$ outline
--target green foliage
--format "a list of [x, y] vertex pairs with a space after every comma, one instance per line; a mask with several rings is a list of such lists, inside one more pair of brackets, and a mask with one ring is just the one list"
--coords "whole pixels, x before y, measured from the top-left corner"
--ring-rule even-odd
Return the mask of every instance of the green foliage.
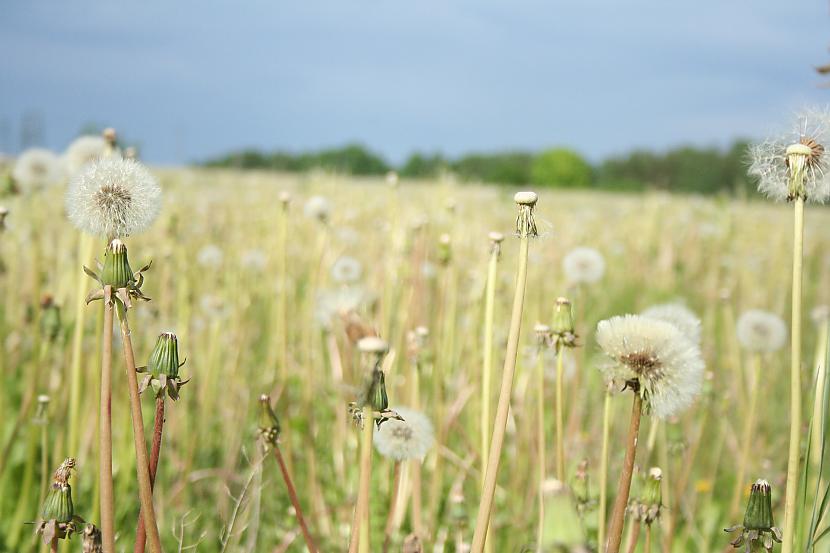
[[465, 180], [478, 180], [489, 183], [517, 185], [527, 184], [531, 182], [531, 168], [534, 162], [534, 155], [524, 152], [509, 152], [505, 153], [483, 154], [470, 154], [463, 157], [452, 164], [454, 171]]
[[434, 178], [449, 168], [449, 163], [440, 153], [430, 154], [423, 154], [419, 152], [414, 152], [407, 160], [401, 168], [399, 172], [401, 176], [411, 178]]
[[264, 169], [293, 172], [306, 171], [319, 168], [354, 175], [380, 175], [388, 171], [390, 167], [383, 158], [359, 144], [349, 144], [343, 147], [327, 149], [316, 152], [297, 154], [281, 151], [267, 154], [257, 150], [245, 150], [208, 161], [206, 165], [212, 167], [228, 167], [244, 169]]
[[581, 188], [590, 186], [592, 182], [592, 168], [584, 158], [572, 150], [561, 148], [557, 148], [544, 151], [535, 158], [532, 165], [531, 175], [533, 184], [548, 186], [558, 186], [572, 188]]

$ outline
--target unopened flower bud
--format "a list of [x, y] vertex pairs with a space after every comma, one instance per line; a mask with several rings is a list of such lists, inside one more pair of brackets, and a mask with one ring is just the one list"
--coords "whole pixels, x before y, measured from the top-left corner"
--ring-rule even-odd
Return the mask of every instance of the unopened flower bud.
[[373, 370], [371, 383], [367, 397], [368, 403], [374, 411], [381, 412], [386, 411], [389, 405], [385, 382], [385, 376], [382, 370]]
[[659, 518], [662, 505], [662, 472], [660, 468], [654, 467], [649, 470], [644, 483], [640, 500], [643, 510], [643, 519], [646, 524], [651, 524]]
[[114, 289], [126, 288], [133, 278], [133, 273], [128, 260], [127, 249], [124, 243], [118, 239], [113, 239], [109, 244], [105, 252], [103, 268], [101, 279], [104, 286], [109, 285]]
[[164, 375], [169, 378], [178, 378], [180, 365], [179, 361], [177, 337], [173, 332], [164, 332], [158, 336], [157, 341], [148, 361], [147, 368], [148, 372], [155, 378]]
[[553, 321], [552, 328], [554, 333], [561, 335], [574, 332], [574, 322], [572, 305], [570, 301], [563, 297], [558, 297], [554, 307]]
[[758, 479], [752, 486], [750, 496], [745, 514], [743, 525], [745, 529], [756, 529], [760, 530], [773, 528], [774, 524], [771, 502], [771, 487], [767, 481]]
[[266, 394], [262, 394], [259, 399], [260, 405], [260, 410], [258, 426], [258, 434], [265, 444], [271, 446], [276, 446], [281, 430], [280, 422], [270, 403], [270, 397]]

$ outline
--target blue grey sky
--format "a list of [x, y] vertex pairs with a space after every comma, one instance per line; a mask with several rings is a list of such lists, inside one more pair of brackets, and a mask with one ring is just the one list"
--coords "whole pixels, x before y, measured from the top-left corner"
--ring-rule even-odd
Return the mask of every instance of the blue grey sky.
[[16, 148], [23, 113], [38, 112], [44, 121], [44, 145], [61, 150], [86, 122], [111, 125], [141, 144], [144, 158], [153, 163], [181, 163], [248, 146], [296, 150], [362, 142], [397, 162], [414, 150], [448, 153], [570, 145], [594, 160], [638, 147], [664, 149], [678, 144], [723, 145], [738, 136], [759, 136], [801, 106], [830, 101], [812, 67], [830, 60], [830, 11], [825, 1], [767, 0], [616, 0], [536, 1], [450, 0], [226, 1], [1, 0], [0, 13], [0, 119]]

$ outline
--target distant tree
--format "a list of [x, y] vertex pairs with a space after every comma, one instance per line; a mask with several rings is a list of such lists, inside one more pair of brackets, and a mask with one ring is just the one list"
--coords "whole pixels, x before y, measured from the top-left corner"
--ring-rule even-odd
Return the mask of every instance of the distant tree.
[[391, 168], [382, 157], [370, 151], [365, 147], [359, 144], [350, 144], [343, 147], [324, 150], [313, 156], [318, 166], [326, 169], [358, 175], [375, 175], [384, 174]]
[[440, 154], [425, 154], [418, 152], [414, 152], [406, 161], [399, 171], [401, 176], [411, 178], [428, 178], [437, 177], [439, 174], [447, 169], [449, 165], [447, 160]]
[[452, 164], [453, 169], [461, 178], [480, 180], [484, 182], [501, 184], [520, 185], [529, 183], [531, 179], [531, 169], [533, 162], [533, 155], [525, 152], [506, 152], [504, 153], [480, 154], [471, 154], [464, 156]]
[[532, 183], [544, 186], [557, 186], [577, 188], [590, 186], [593, 179], [593, 171], [588, 162], [575, 151], [563, 148], [557, 148], [544, 151], [537, 156], [533, 162], [531, 170]]

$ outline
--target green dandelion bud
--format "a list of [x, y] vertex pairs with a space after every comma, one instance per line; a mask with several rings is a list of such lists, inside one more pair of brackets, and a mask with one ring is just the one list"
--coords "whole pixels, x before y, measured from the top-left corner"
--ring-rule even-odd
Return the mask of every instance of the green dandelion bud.
[[574, 330], [574, 321], [572, 305], [569, 300], [563, 297], [559, 297], [556, 301], [554, 308], [552, 327], [554, 333], [561, 335], [568, 333], [573, 334]]
[[451, 238], [449, 234], [443, 234], [439, 237], [439, 241], [437, 254], [437, 258], [440, 264], [446, 265], [452, 260], [452, 249]]
[[155, 379], [162, 375], [171, 378], [177, 378], [179, 375], [179, 369], [181, 365], [179, 361], [177, 337], [173, 332], [165, 332], [160, 334], [148, 361], [147, 370]]
[[130, 267], [127, 254], [127, 248], [121, 240], [117, 239], [113, 239], [109, 244], [105, 253], [101, 280], [104, 286], [109, 285], [116, 289], [126, 288], [133, 279], [133, 273]]
[[649, 470], [644, 483], [640, 500], [643, 511], [643, 519], [646, 524], [651, 524], [659, 518], [662, 505], [662, 472], [660, 468], [654, 467]]
[[281, 428], [279, 420], [271, 405], [270, 398], [267, 394], [262, 394], [259, 399], [260, 405], [260, 410], [258, 426], [258, 433], [265, 446], [276, 446], [281, 432]]
[[45, 500], [42, 508], [41, 515], [44, 520], [54, 520], [60, 523], [68, 523], [74, 518], [74, 508], [71, 493], [71, 486], [68, 484], [62, 484], [54, 483], [51, 488]]
[[775, 542], [781, 543], [782, 539], [782, 534], [780, 529], [774, 526], [771, 497], [771, 485], [765, 480], [759, 479], [752, 486], [750, 496], [744, 518], [743, 525], [731, 527], [725, 530], [730, 533], [739, 531], [740, 535], [730, 543], [735, 548], [740, 548], [745, 545], [747, 551], [759, 551], [761, 547], [767, 551], [772, 551]]
[[372, 374], [372, 378], [368, 394], [367, 395], [368, 403], [376, 412], [383, 412], [387, 410], [389, 405], [385, 382], [385, 374], [380, 370], [374, 370]]
[[54, 341], [60, 334], [61, 326], [60, 308], [54, 301], [51, 295], [45, 295], [41, 302], [41, 330], [45, 338], [50, 341]]

